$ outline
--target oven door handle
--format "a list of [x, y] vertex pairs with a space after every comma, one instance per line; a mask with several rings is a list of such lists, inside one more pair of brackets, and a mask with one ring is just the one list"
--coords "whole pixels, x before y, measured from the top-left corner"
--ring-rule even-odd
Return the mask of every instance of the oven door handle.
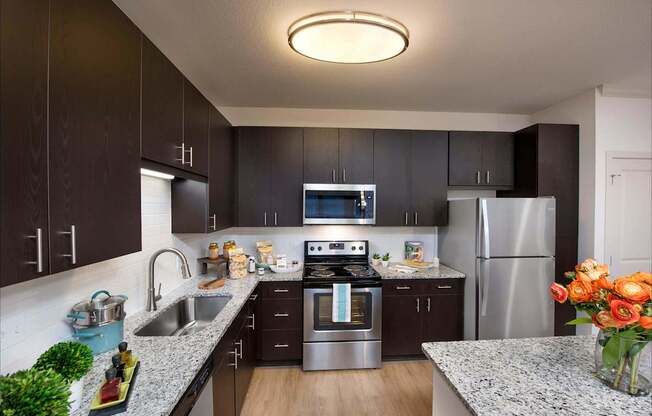
[[[343, 282], [346, 283], [351, 283], [352, 290], [357, 289], [373, 288], [378, 287], [382, 287], [382, 281], [364, 282], [358, 281], [356, 282]], [[328, 283], [308, 282], [304, 281], [303, 286], [304, 289], [323, 289], [332, 291], [333, 283]]]

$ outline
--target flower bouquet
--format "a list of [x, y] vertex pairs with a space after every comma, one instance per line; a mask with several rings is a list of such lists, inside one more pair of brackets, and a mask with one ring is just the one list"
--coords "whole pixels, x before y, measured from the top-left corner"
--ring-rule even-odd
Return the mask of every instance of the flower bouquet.
[[569, 299], [578, 311], [583, 311], [590, 316], [575, 319], [567, 323], [571, 325], [584, 324], [592, 324], [600, 329], [596, 346], [596, 376], [605, 383], [616, 389], [635, 395], [646, 395], [650, 393], [652, 377], [652, 319], [652, 274], [639, 272], [632, 275], [619, 277], [613, 280], [609, 278], [608, 266], [591, 259], [587, 259], [565, 275], [570, 281], [566, 286], [554, 282], [550, 287], [551, 298], [560, 303], [564, 303]]

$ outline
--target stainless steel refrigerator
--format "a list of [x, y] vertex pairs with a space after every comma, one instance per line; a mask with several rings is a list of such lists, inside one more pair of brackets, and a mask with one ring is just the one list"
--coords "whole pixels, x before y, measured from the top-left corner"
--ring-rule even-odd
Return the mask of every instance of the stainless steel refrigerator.
[[548, 294], [548, 289], [555, 276], [555, 198], [474, 198], [449, 201], [449, 225], [438, 229], [438, 251], [441, 262], [465, 273], [464, 338], [470, 340], [552, 336], [554, 332], [554, 305]]

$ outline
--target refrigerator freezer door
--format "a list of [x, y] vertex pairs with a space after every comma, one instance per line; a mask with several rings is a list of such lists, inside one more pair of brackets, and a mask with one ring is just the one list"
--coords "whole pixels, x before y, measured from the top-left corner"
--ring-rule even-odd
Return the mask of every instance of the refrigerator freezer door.
[[479, 218], [478, 243], [478, 257], [486, 258], [505, 257], [546, 257], [555, 255], [555, 198], [480, 198], [478, 213]]
[[478, 325], [478, 339], [487, 339], [517, 338], [551, 336], [554, 334], [554, 305], [548, 293], [548, 288], [554, 280], [554, 258], [514, 258], [484, 259], [478, 258], [477, 263], [478, 289], [478, 305], [477, 309]]

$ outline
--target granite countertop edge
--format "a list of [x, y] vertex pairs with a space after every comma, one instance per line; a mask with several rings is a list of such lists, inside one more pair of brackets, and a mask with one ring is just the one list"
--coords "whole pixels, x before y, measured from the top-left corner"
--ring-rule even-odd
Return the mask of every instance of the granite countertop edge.
[[[464, 279], [466, 276], [462, 273], [443, 264], [441, 264], [437, 267], [433, 267], [429, 269], [419, 270], [413, 273], [403, 273], [394, 271], [381, 265], [371, 265], [381, 276], [382, 280], [420, 279], [424, 280], [445, 279]], [[398, 263], [390, 263], [390, 267]]]

